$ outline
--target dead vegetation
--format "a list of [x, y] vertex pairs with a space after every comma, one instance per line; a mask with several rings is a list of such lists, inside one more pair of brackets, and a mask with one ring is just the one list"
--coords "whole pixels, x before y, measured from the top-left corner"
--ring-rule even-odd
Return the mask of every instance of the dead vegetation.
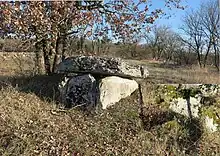
[[[197, 140], [193, 141], [189, 139], [189, 133], [184, 126], [184, 124], [180, 125], [171, 118], [168, 121], [167, 114], [160, 108], [155, 106], [149, 107], [150, 103], [145, 103], [144, 115], [145, 117], [144, 125], [150, 123], [151, 128], [144, 129], [143, 125], [138, 113], [138, 99], [137, 92], [133, 94], [130, 98], [122, 100], [119, 104], [114, 106], [100, 114], [93, 113], [89, 114], [76, 109], [71, 109], [65, 110], [60, 108], [56, 102], [48, 97], [44, 97], [44, 92], [39, 90], [34, 91], [24, 86], [35, 86], [30, 83], [37, 83], [32, 80], [27, 83], [23, 86], [14, 87], [10, 86], [2, 88], [0, 92], [0, 118], [1, 122], [0, 139], [0, 154], [3, 155], [66, 155], [151, 155], [191, 155], [197, 153], [204, 155], [215, 155], [220, 152], [219, 145], [220, 138], [218, 133], [212, 134], [204, 134]], [[39, 86], [43, 84], [38, 82]]]
[[[194, 127], [200, 125], [196, 123], [191, 125], [191, 129], [187, 128], [189, 124], [187, 120], [176, 122], [171, 114], [159, 106], [154, 104], [154, 100], [152, 99], [154, 87], [153, 83], [184, 83], [182, 82], [203, 83], [212, 82], [219, 83], [218, 74], [208, 71], [197, 71], [199, 74], [197, 79], [195, 70], [178, 68], [178, 69], [163, 67], [159, 64], [149, 64], [149, 69], [153, 74], [142, 85], [145, 103], [143, 117], [141, 120], [138, 109], [138, 93], [136, 92], [129, 98], [122, 100], [116, 105], [101, 113], [90, 113], [81, 111], [78, 109], [62, 109], [60, 104], [56, 101], [57, 97], [56, 92], [56, 85], [60, 78], [59, 76], [23, 75], [18, 76], [15, 72], [11, 72], [12, 67], [16, 71], [16, 64], [10, 66], [8, 62], [1, 61], [1, 75], [0, 83], [1, 87], [0, 94], [0, 155], [28, 155], [52, 155], [56, 156], [77, 155], [161, 155], [217, 155], [220, 151], [220, 135], [219, 132], [211, 134], [197, 132]], [[199, 136], [193, 140], [192, 136]], [[17, 68], [17, 73], [19, 73], [19, 68]], [[201, 132], [201, 127], [198, 128]], [[163, 75], [165, 79], [162, 80]]]

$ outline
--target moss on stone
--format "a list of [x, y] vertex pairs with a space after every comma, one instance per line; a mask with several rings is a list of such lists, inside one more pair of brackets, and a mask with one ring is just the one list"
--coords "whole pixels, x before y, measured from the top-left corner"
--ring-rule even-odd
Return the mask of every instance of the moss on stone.
[[201, 115], [204, 116], [208, 116], [209, 118], [213, 118], [214, 124], [216, 124], [220, 125], [220, 116], [219, 118], [220, 114], [220, 108], [218, 107], [212, 106], [208, 106], [210, 107], [203, 107], [201, 110]]
[[160, 92], [162, 97], [163, 97], [165, 101], [172, 101], [172, 99], [177, 98], [178, 93], [175, 86], [170, 85], [166, 85], [162, 87]]
[[201, 93], [202, 91], [204, 95], [205, 94], [209, 96], [211, 96], [218, 97], [220, 94], [220, 85], [216, 84], [204, 84], [200, 86]]
[[175, 120], [171, 120], [173, 121], [169, 121], [164, 124], [164, 128], [165, 128], [169, 130], [174, 129], [172, 128], [182, 129], [183, 127]]
[[187, 129], [176, 120], [171, 120], [173, 121], [169, 121], [165, 123], [164, 123], [160, 129], [160, 134], [162, 135], [167, 134], [171, 134], [171, 137], [173, 137], [177, 139], [184, 138], [188, 135], [187, 133]]
[[[155, 102], [165, 109], [170, 109], [170, 104], [176, 100], [174, 99], [183, 98], [181, 99], [186, 99], [190, 97], [195, 98], [198, 100], [201, 105], [199, 107], [199, 116], [204, 119], [206, 119], [206, 117], [213, 119], [213, 124], [217, 124], [218, 126], [219, 131], [220, 129], [220, 99], [217, 95], [213, 96], [213, 94], [204, 94], [202, 87], [198, 87], [182, 86], [171, 85], [173, 84], [169, 85], [164, 85], [158, 86], [157, 90], [155, 90]], [[187, 126], [176, 121], [171, 121], [166, 123], [165, 123], [162, 131], [166, 131], [171, 129], [174, 128], [174, 129], [183, 127], [181, 129], [187, 131]], [[216, 88], [216, 86], [208, 85], [207, 86], [203, 86], [203, 88], [208, 88], [208, 90], [212, 90]], [[191, 133], [193, 128], [189, 128]], [[180, 119], [183, 117], [178, 117], [176, 118]]]
[[194, 97], [202, 92], [197, 88], [191, 88], [190, 91], [190, 97]]

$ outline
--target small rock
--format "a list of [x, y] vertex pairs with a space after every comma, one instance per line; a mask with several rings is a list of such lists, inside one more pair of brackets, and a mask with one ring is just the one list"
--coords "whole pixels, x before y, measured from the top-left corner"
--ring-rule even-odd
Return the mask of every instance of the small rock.
[[190, 97], [190, 99], [186, 99], [180, 98], [173, 100], [170, 104], [170, 109], [175, 112], [186, 116], [188, 117], [192, 116], [190, 117], [199, 117], [199, 110], [201, 106], [200, 101], [202, 100], [199, 98]]
[[213, 132], [219, 131], [218, 130], [218, 124], [214, 123], [214, 122], [213, 118], [211, 118], [207, 116], [206, 115], [205, 121], [205, 125], [208, 131]]

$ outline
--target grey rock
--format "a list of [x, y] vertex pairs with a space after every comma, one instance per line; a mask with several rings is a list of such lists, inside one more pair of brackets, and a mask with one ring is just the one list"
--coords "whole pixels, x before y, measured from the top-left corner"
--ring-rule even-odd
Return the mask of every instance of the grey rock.
[[210, 133], [218, 131], [218, 128], [220, 125], [216, 123], [214, 123], [214, 119], [207, 116], [205, 118], [205, 126], [209, 132], [212, 132]]
[[102, 108], [105, 109], [110, 106], [113, 105], [122, 99], [127, 97], [131, 95], [138, 87], [138, 83], [134, 80], [127, 79], [114, 76], [110, 76], [102, 79], [101, 80], [99, 84], [100, 98], [99, 100]]
[[67, 107], [84, 106], [93, 106], [96, 104], [97, 90], [96, 88], [97, 86], [95, 78], [91, 75], [89, 74], [85, 74], [87, 75], [81, 75], [75, 76], [71, 78], [66, 78], [60, 83], [59, 87], [61, 102], [65, 104], [66, 104]]
[[185, 99], [181, 98], [173, 99], [174, 100], [170, 103], [170, 107], [169, 108], [175, 112], [186, 116], [189, 117], [199, 117], [199, 111], [201, 107], [201, 102], [200, 104], [201, 98], [190, 97], [189, 99]]
[[86, 75], [79, 75], [71, 77], [70, 78], [66, 77], [64, 79], [59, 85], [60, 96], [61, 102], [65, 104], [69, 108], [77, 106], [92, 106], [89, 108], [96, 108], [96, 106], [100, 106], [99, 108], [105, 109], [110, 106], [115, 104], [120, 101], [120, 100], [129, 96], [138, 88], [138, 85], [136, 81], [128, 79], [115, 76], [111, 76], [103, 78], [99, 80], [96, 80], [93, 76], [89, 74], [84, 74]]
[[204, 84], [200, 86], [200, 89], [203, 95], [206, 96], [220, 96], [220, 85], [218, 84]]
[[144, 78], [148, 77], [149, 73], [146, 67], [141, 65], [137, 65], [121, 59], [119, 58], [107, 58], [92, 56], [77, 56], [75, 57], [70, 57], [66, 59], [57, 66], [56, 73], [66, 73], [64, 74], [73, 73], [86, 73], [102, 75], [113, 76], [118, 76], [126, 78]]
[[204, 128], [210, 132], [215, 132], [220, 130], [220, 126], [219, 121], [220, 121], [219, 114], [220, 116], [219, 99], [218, 101], [220, 94], [220, 85], [218, 84], [160, 84], [158, 90], [159, 97], [163, 99], [165, 103], [169, 105], [169, 110], [170, 108], [173, 112], [192, 118], [196, 118], [202, 121]]

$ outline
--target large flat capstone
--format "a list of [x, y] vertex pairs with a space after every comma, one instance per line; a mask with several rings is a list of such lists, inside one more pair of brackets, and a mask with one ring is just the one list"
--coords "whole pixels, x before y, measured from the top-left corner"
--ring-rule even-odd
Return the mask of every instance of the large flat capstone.
[[103, 75], [112, 76], [118, 76], [126, 78], [146, 78], [149, 74], [149, 73], [146, 67], [142, 65], [133, 64], [128, 61], [123, 60], [119, 58], [107, 58], [92, 56], [76, 56], [74, 57], [70, 57], [66, 59], [57, 66], [56, 73], [68, 74], [69, 73], [86, 73]]

